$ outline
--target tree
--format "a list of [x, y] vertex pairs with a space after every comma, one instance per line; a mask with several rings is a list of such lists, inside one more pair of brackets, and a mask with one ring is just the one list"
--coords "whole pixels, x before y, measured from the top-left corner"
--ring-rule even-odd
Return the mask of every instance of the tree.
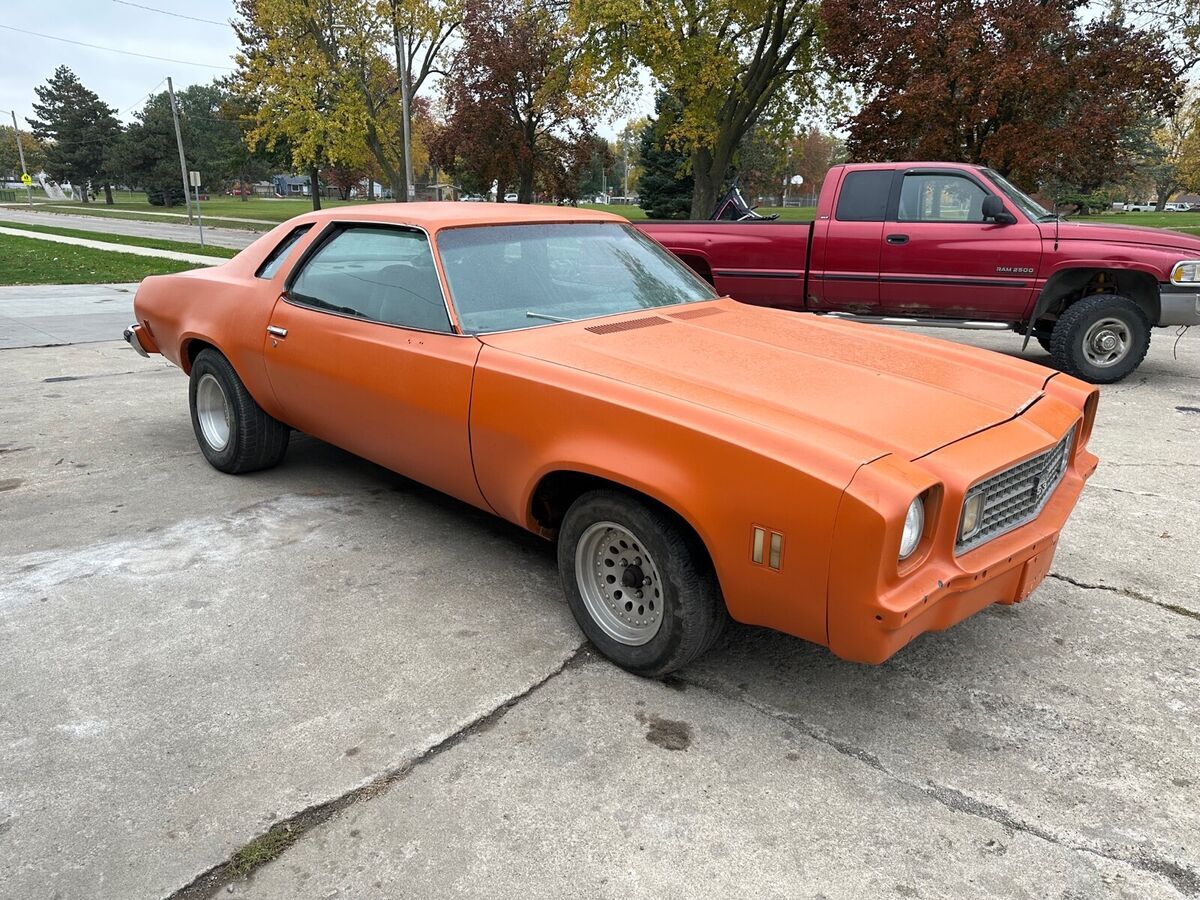
[[807, 127], [792, 140], [788, 176], [797, 175], [803, 177], [803, 185], [798, 189], [802, 194], [815, 195], [821, 191], [828, 170], [834, 165], [845, 160], [845, 149], [843, 143], [837, 138], [814, 127]]
[[242, 46], [236, 80], [239, 93], [255, 111], [255, 125], [248, 137], [272, 146], [285, 138], [293, 148], [296, 165], [311, 171], [322, 165], [354, 165], [364, 145], [389, 183], [396, 199], [407, 200], [405, 151], [403, 138], [405, 107], [399, 67], [404, 66], [410, 99], [434, 71], [447, 39], [459, 24], [455, 2], [432, 4], [415, 0], [237, 0], [235, 28]]
[[1051, 177], [1089, 191], [1127, 172], [1131, 161], [1122, 150], [1123, 136], [1146, 113], [1170, 111], [1176, 91], [1173, 69], [1156, 37], [1106, 17], [1082, 22], [1077, 14], [1086, 0], [952, 0], [826, 0], [823, 7], [826, 24], [825, 42], [834, 64], [866, 99], [847, 123], [849, 155], [856, 160], [939, 159], [986, 164], [1030, 189]]
[[[20, 156], [16, 139], [16, 133], [12, 126], [0, 125], [0, 175], [18, 179], [22, 173]], [[45, 167], [47, 144], [31, 132], [23, 129], [19, 131], [21, 144], [25, 159], [25, 172], [36, 173]]]
[[1200, 97], [1193, 88], [1185, 96], [1172, 115], [1166, 116], [1143, 130], [1141, 145], [1142, 151], [1138, 156], [1135, 172], [1137, 179], [1147, 184], [1155, 196], [1157, 209], [1161, 212], [1173, 194], [1185, 187], [1195, 189], [1200, 186], [1200, 135], [1197, 130], [1200, 123]]
[[630, 59], [645, 67], [659, 85], [673, 96], [680, 109], [669, 136], [688, 156], [695, 185], [690, 210], [693, 217], [709, 216], [744, 135], [758, 123], [791, 123], [798, 111], [815, 96], [818, 84], [817, 61], [819, 5], [815, 0], [695, 0], [686, 4], [671, 0], [574, 0], [573, 10], [578, 29], [588, 35], [587, 44], [596, 58], [617, 70], [627, 69]]
[[590, 131], [591, 114], [606, 102], [599, 84], [594, 79], [560, 9], [536, 0], [466, 0], [463, 8], [462, 45], [455, 54], [444, 87], [443, 100], [447, 114], [446, 125], [438, 139], [439, 156], [446, 168], [465, 169], [476, 179], [487, 182], [492, 174], [502, 187], [515, 181], [520, 202], [531, 202], [536, 175], [559, 163], [562, 146], [574, 144]]
[[59, 66], [45, 84], [34, 88], [39, 100], [32, 105], [36, 118], [27, 120], [35, 136], [47, 142], [45, 166], [54, 178], [80, 186], [83, 201], [87, 203], [91, 181], [102, 181], [106, 196], [106, 203], [112, 204], [111, 183], [107, 178], [104, 164], [106, 151], [119, 136], [121, 127], [115, 116], [116, 110], [101, 101], [97, 94], [86, 88], [67, 66]]
[[[675, 123], [680, 114], [679, 104], [672, 95], [664, 91], [656, 96], [656, 116], [647, 123], [641, 134], [640, 155], [642, 173], [639, 179], [639, 204], [649, 217], [658, 219], [687, 218], [693, 206], [694, 179], [688, 168], [688, 159], [677, 139], [672, 138]], [[701, 216], [706, 218], [712, 211], [711, 207]]]

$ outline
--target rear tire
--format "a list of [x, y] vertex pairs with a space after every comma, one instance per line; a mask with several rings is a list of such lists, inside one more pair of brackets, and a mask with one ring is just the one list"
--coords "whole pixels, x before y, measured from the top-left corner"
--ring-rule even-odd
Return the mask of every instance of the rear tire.
[[193, 427], [200, 448], [207, 461], [216, 469], [231, 474], [240, 474], [273, 467], [278, 464], [286, 452], [290, 436], [290, 428], [264, 412], [246, 389], [229, 361], [216, 350], [204, 349], [197, 355], [190, 373], [189, 402]]
[[1083, 298], [1070, 306], [1060, 315], [1051, 336], [1050, 351], [1056, 366], [1066, 372], [1094, 384], [1110, 384], [1125, 378], [1140, 365], [1149, 349], [1151, 324], [1143, 310], [1131, 299], [1115, 294], [1101, 294]]
[[597, 490], [582, 495], [570, 507], [560, 529], [558, 548], [559, 568], [568, 602], [579, 626], [597, 650], [620, 667], [643, 677], [662, 677], [690, 663], [708, 650], [721, 634], [729, 617], [707, 552], [696, 537], [667, 511], [615, 490]]

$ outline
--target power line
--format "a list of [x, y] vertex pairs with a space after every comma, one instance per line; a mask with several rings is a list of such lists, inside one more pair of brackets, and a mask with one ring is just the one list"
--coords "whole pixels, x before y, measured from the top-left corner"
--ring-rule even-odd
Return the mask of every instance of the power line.
[[164, 62], [196, 66], [228, 71], [234, 71], [233, 67], [188, 61], [144, 54], [115, 48], [107, 47], [27, 30], [4, 24], [0, 24], [0, 28], [15, 32], [99, 50]]
[[192, 21], [212, 24], [223, 27], [229, 27], [229, 23], [225, 22], [187, 15], [140, 4], [132, 2], [129, 0], [112, 0], [115, 2], [127, 6], [171, 16]]

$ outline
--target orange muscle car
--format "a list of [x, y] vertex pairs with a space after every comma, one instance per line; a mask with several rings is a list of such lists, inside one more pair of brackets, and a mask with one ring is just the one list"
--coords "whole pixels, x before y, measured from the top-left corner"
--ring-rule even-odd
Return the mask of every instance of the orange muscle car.
[[746, 305], [721, 297], [669, 253], [616, 216], [572, 209], [510, 205], [409, 203], [342, 208], [300, 216], [266, 234], [226, 265], [143, 280], [126, 340], [140, 353], [161, 353], [189, 374], [192, 423], [202, 452], [215, 468], [233, 474], [273, 466], [283, 458], [291, 429], [307, 432], [556, 541], [566, 597], [581, 628], [600, 651], [631, 672], [658, 677], [689, 662], [710, 647], [729, 617], [814, 641], [851, 660], [880, 663], [923, 632], [944, 629], [992, 604], [1025, 599], [1047, 573], [1061, 529], [1098, 460], [1087, 449], [1098, 392], [1071, 377], [998, 354], [855, 323]]

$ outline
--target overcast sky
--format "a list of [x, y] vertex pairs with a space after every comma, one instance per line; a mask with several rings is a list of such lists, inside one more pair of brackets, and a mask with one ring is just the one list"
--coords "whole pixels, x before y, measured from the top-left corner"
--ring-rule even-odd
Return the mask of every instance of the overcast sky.
[[[82, 83], [119, 111], [119, 117], [126, 122], [143, 105], [148, 94], [165, 89], [165, 76], [172, 76], [176, 90], [195, 83], [205, 83], [230, 72], [237, 42], [233, 32], [227, 23], [234, 13], [230, 0], [45, 0], [39, 3], [22, 5], [29, 15], [12, 8], [0, 20], [0, 31], [5, 58], [0, 63], [0, 108], [6, 124], [11, 122], [7, 110], [15, 110], [21, 128], [27, 128], [26, 118], [32, 115], [35, 87], [45, 82], [59, 64], [70, 66]], [[14, 28], [112, 49], [102, 50], [10, 30]], [[648, 93], [634, 103], [640, 116], [653, 109]], [[600, 133], [612, 139], [621, 126], [598, 122]], [[165, 58], [159, 61], [111, 51], [119, 50]], [[176, 13], [172, 15], [145, 7]]]

